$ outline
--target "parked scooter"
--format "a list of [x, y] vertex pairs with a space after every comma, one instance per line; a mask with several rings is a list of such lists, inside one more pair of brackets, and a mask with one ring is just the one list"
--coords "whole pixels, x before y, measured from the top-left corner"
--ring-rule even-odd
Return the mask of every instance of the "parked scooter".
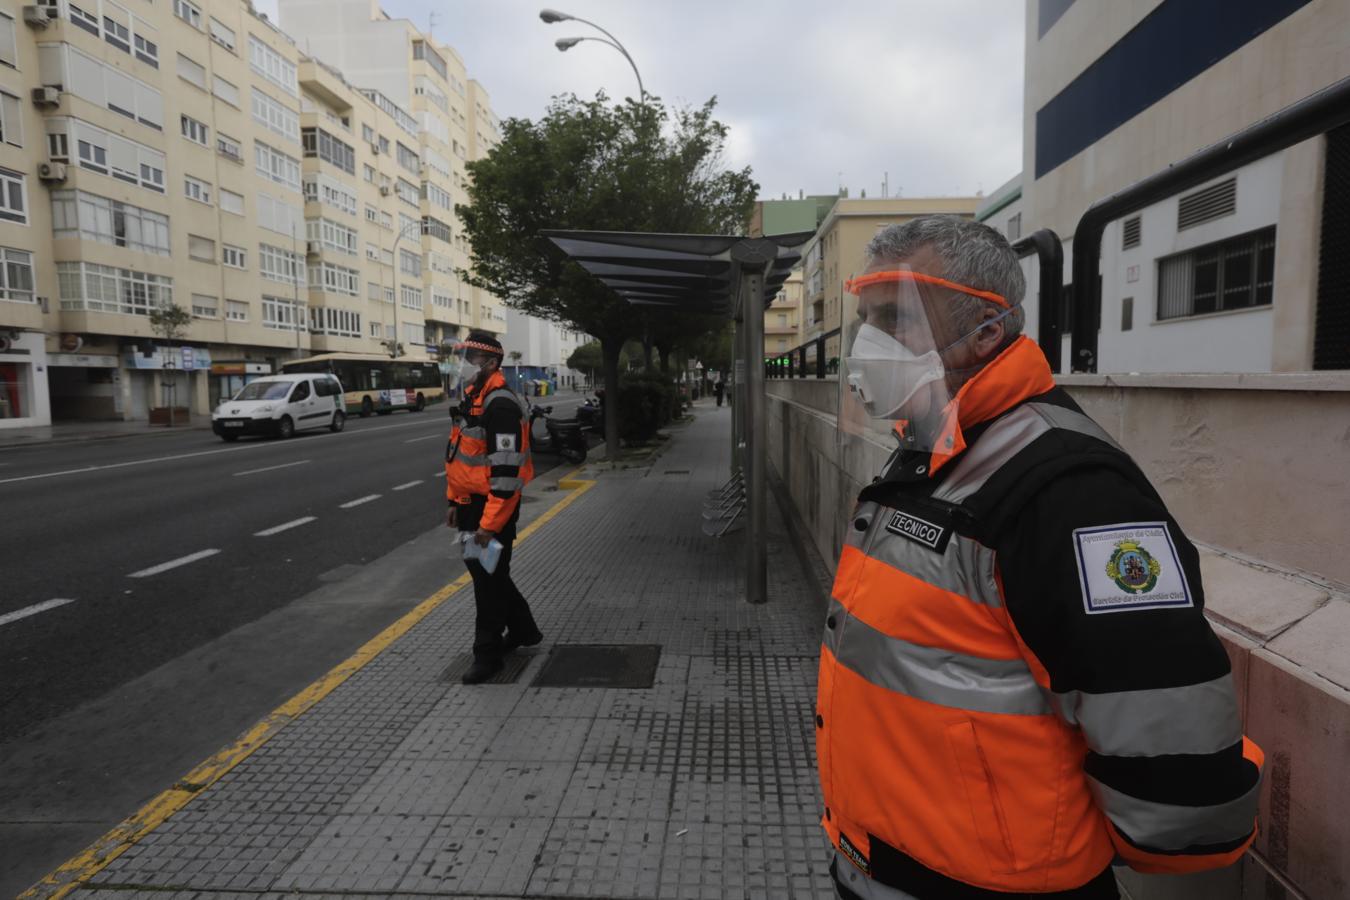
[[577, 420], [582, 428], [603, 433], [604, 424], [603, 389], [599, 389], [595, 398], [588, 398], [577, 408]]
[[[588, 449], [587, 443], [580, 424], [577, 420], [561, 420], [550, 417], [553, 406], [544, 407], [533, 405], [530, 412], [531, 442], [531, 449], [542, 453], [555, 454], [572, 463], [580, 463], [586, 461]], [[541, 438], [534, 429], [534, 421], [540, 418], [544, 419], [546, 434]]]

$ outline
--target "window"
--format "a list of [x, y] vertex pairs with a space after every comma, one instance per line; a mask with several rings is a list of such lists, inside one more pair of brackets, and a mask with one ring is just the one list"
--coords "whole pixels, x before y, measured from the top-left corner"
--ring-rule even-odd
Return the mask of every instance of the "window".
[[373, 321], [369, 323], [369, 335], [370, 337], [379, 339], [383, 337], [383, 328], [382, 323]]
[[296, 239], [304, 234], [303, 211], [301, 206], [292, 204], [263, 192], [256, 194], [256, 213], [259, 227]]
[[13, 248], [0, 247], [0, 299], [15, 302], [34, 302], [34, 282], [32, 262], [32, 256], [30, 252]]
[[[103, 20], [103, 36], [107, 43], [127, 53], [131, 53], [131, 37], [129, 23], [129, 14], [124, 10], [117, 10], [113, 8], [106, 8]], [[119, 21], [109, 13], [114, 13], [127, 17], [127, 21]]]
[[11, 68], [17, 69], [17, 35], [15, 21], [10, 15], [0, 13], [0, 62]]
[[158, 69], [158, 46], [142, 35], [136, 34], [133, 41], [135, 49], [134, 55], [138, 59]]
[[382, 295], [382, 289], [379, 284], [372, 282], [368, 282], [367, 299], [376, 302], [380, 302]]
[[190, 176], [185, 176], [184, 183], [185, 196], [196, 201], [207, 204], [211, 204], [211, 185], [208, 183]]
[[246, 262], [246, 252], [245, 248], [227, 244], [222, 244], [222, 264], [227, 267], [243, 270], [247, 269]]
[[396, 157], [399, 165], [412, 174], [416, 175], [420, 174], [420, 159], [417, 153], [404, 145], [400, 142], [396, 142]]
[[97, 311], [136, 315], [148, 315], [151, 310], [173, 303], [172, 279], [129, 269], [105, 266], [87, 262], [58, 262], [56, 266], [61, 309], [69, 311]]
[[396, 191], [400, 200], [413, 206], [420, 206], [420, 192], [418, 187], [399, 177], [396, 183]]
[[292, 141], [298, 141], [300, 135], [298, 114], [256, 87], [252, 89], [251, 109], [254, 120], [275, 133]]
[[101, 20], [97, 14], [87, 12], [71, 1], [68, 5], [70, 19], [73, 24], [97, 37], [101, 34]]
[[39, 80], [43, 85], [56, 86], [76, 96], [157, 130], [163, 130], [164, 106], [162, 93], [152, 85], [132, 77], [116, 66], [97, 59], [66, 43], [45, 43], [38, 46]]
[[52, 193], [53, 236], [58, 239], [82, 239], [95, 241], [140, 252], [167, 256], [171, 253], [169, 218], [161, 214], [84, 191], [60, 190]]
[[442, 221], [430, 216], [424, 216], [422, 220], [422, 233], [448, 243], [451, 242], [451, 231], [449, 225]]
[[302, 327], [301, 318], [301, 307], [289, 300], [281, 298], [263, 295], [261, 299], [262, 303], [262, 320], [265, 327], [277, 330], [298, 330]]
[[218, 44], [233, 53], [236, 47], [236, 36], [234, 31], [214, 18], [211, 18], [209, 26], [211, 37]]
[[419, 231], [420, 227], [420, 221], [416, 218], [400, 212], [398, 229], [400, 234], [410, 236]]
[[400, 285], [399, 293], [400, 295], [400, 305], [406, 309], [420, 311], [423, 307], [422, 292], [420, 288], [407, 285]]
[[201, 28], [202, 13], [199, 7], [187, 0], [173, 0], [173, 11], [175, 15], [193, 27], [199, 29]]
[[357, 196], [342, 183], [325, 174], [308, 174], [304, 178], [304, 192], [307, 200], [330, 206], [350, 215], [355, 215], [357, 210]]
[[226, 318], [231, 321], [247, 322], [249, 318], [249, 305], [247, 302], [232, 300], [226, 300]]
[[298, 96], [296, 65], [282, 57], [279, 53], [250, 33], [249, 40], [249, 48], [250, 64], [253, 70], [292, 96]]
[[[310, 329], [312, 333], [361, 338], [361, 318], [359, 313], [347, 310], [325, 307], [311, 307], [309, 311], [310, 317]], [[325, 379], [315, 381], [316, 391], [320, 396], [336, 395], [339, 391], [331, 381]]]
[[375, 223], [379, 222], [379, 214], [377, 209], [369, 205], [364, 206], [365, 218], [368, 222]]
[[444, 79], [448, 79], [448, 71], [445, 61], [436, 51], [421, 40], [413, 40], [413, 54], [415, 59], [423, 60]]
[[376, 143], [376, 133], [372, 127], [366, 124], [362, 124], [362, 139], [365, 143], [370, 144]]
[[359, 274], [357, 270], [325, 262], [308, 268], [310, 289], [353, 296], [359, 296]]
[[219, 204], [221, 209], [229, 213], [241, 216], [245, 214], [244, 209], [244, 199], [243, 195], [227, 190], [221, 189], [219, 192]]
[[376, 179], [376, 170], [370, 165], [363, 165], [363, 176], [365, 181], [369, 183], [374, 183]]
[[380, 260], [381, 264], [391, 267], [394, 265], [394, 257], [392, 249], [380, 249]]
[[301, 129], [301, 139], [305, 158], [317, 157], [338, 167], [350, 174], [355, 174], [355, 153], [353, 147], [321, 129], [310, 127]]
[[421, 274], [421, 259], [418, 254], [405, 250], [399, 250], [398, 254], [399, 258], [399, 268], [402, 273], [414, 277], [419, 277]]
[[318, 242], [325, 246], [349, 255], [357, 255], [358, 236], [356, 230], [345, 226], [331, 220], [325, 218], [317, 220], [308, 220], [307, 225], [307, 240]]
[[1126, 332], [1132, 330], [1133, 324], [1133, 307], [1134, 301], [1132, 297], [1127, 297], [1122, 299], [1121, 314], [1121, 331]]
[[186, 115], [181, 115], [181, 131], [183, 136], [189, 140], [204, 146], [209, 144], [209, 133], [208, 126], [201, 122]]
[[422, 344], [425, 334], [424, 326], [419, 324], [404, 323], [404, 339], [405, 343], [418, 345]]
[[22, 124], [22, 103], [19, 98], [8, 93], [0, 91], [0, 141], [19, 147], [23, 147]]
[[271, 147], [263, 142], [255, 140], [255, 164], [257, 173], [278, 183], [291, 187], [297, 191], [301, 191], [301, 168], [299, 160]]
[[1008, 219], [1006, 229], [1006, 236], [1009, 242], [1014, 242], [1020, 239], [1021, 235], [1021, 214], [1019, 212]]
[[389, 140], [382, 136], [378, 136], [378, 144], [380, 149], [380, 153], [387, 155], [389, 154], [390, 144]]
[[1158, 320], [1165, 320], [1272, 304], [1273, 291], [1275, 231], [1274, 226], [1193, 249], [1193, 250], [1158, 260]]
[[218, 299], [212, 296], [193, 293], [191, 297], [191, 309], [193, 317], [212, 319], [218, 318]]
[[380, 257], [379, 250], [374, 244], [368, 243], [365, 246], [365, 255], [368, 260], [378, 262]]
[[305, 268], [303, 260], [298, 254], [265, 244], [260, 244], [259, 269], [264, 278], [289, 284], [302, 284], [305, 279]]
[[215, 249], [215, 241], [209, 238], [188, 234], [189, 256], [194, 260], [214, 263], [216, 258]]
[[453, 309], [453, 299], [449, 293], [441, 289], [433, 287], [431, 291], [433, 305], [439, 307], [446, 309]]
[[423, 191], [424, 195], [432, 204], [448, 211], [453, 211], [453, 202], [449, 193], [437, 185], [428, 182], [423, 185]]
[[204, 67], [180, 53], [177, 57], [177, 70], [179, 77], [204, 90], [206, 89], [206, 73]]
[[[46, 121], [47, 128], [53, 133], [65, 130], [76, 144], [78, 163], [81, 167], [162, 193], [164, 189], [164, 155], [160, 152], [131, 140], [107, 132], [80, 120], [60, 118], [53, 118]], [[54, 150], [60, 141], [50, 140]]]
[[0, 168], [0, 219], [27, 225], [27, 215], [25, 177], [20, 173]]
[[240, 104], [240, 97], [238, 87], [217, 75], [213, 77], [213, 93], [216, 97], [233, 106], [238, 108]]
[[243, 163], [242, 146], [236, 139], [222, 134], [218, 134], [216, 145], [217, 152], [221, 155], [234, 162], [239, 163]]

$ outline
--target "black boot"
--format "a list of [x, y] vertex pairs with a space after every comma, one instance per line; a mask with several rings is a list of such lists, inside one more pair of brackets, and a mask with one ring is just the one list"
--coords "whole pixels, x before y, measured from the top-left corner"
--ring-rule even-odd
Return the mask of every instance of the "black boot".
[[462, 683], [469, 685], [481, 684], [503, 669], [503, 662], [499, 659], [476, 659], [462, 677]]

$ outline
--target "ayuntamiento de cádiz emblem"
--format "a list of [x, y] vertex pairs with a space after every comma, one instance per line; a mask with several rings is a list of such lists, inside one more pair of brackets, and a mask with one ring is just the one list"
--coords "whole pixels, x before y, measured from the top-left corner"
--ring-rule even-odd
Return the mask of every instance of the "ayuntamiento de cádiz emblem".
[[1116, 548], [1107, 562], [1106, 573], [1122, 590], [1136, 594], [1148, 593], [1156, 586], [1161, 569], [1160, 563], [1139, 543], [1129, 540], [1123, 540], [1116, 543]]

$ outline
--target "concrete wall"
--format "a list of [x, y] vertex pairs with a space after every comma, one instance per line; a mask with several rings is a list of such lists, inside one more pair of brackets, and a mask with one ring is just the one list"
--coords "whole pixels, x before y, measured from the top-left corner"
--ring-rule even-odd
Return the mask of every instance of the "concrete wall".
[[[1087, 410], [1137, 458], [1192, 539], [1201, 543], [1207, 614], [1231, 657], [1248, 735], [1266, 751], [1266, 775], [1255, 851], [1227, 870], [1182, 878], [1119, 874], [1131, 900], [1330, 900], [1350, 896], [1350, 823], [1340, 811], [1350, 760], [1350, 616], [1350, 561], [1343, 548], [1350, 521], [1350, 376], [1340, 375], [1175, 376], [1064, 376], [1061, 381]], [[836, 428], [837, 380], [768, 381], [769, 456], [821, 555], [833, 570], [855, 493], [878, 472], [890, 449], [883, 435], [841, 436]]]

